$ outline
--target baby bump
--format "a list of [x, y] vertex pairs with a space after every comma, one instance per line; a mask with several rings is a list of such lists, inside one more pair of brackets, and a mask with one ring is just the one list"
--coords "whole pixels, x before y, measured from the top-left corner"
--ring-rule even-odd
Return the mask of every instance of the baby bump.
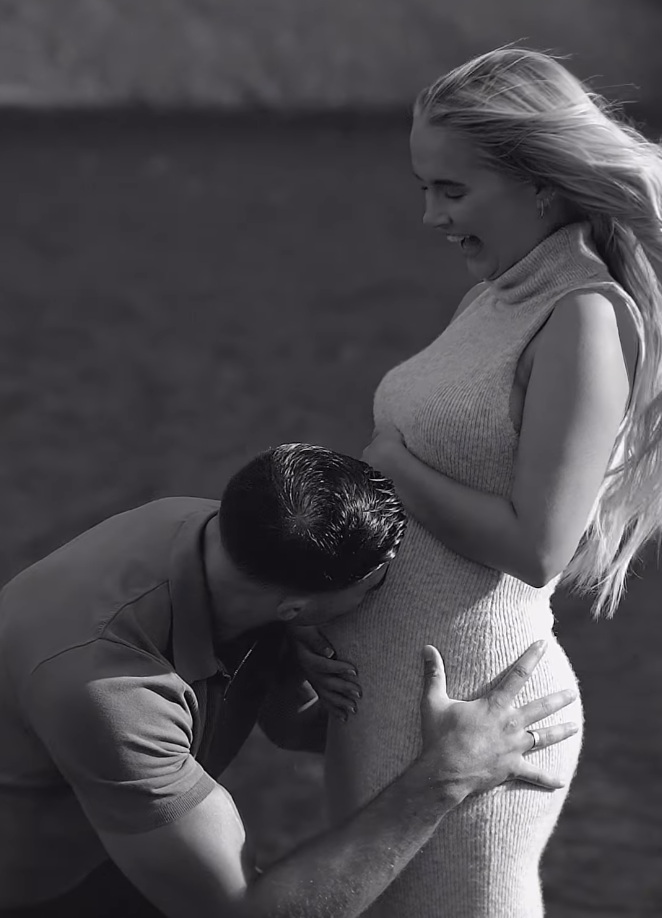
[[[356, 665], [363, 693], [357, 714], [350, 717], [346, 724], [334, 721], [329, 726], [325, 769], [328, 797], [333, 817], [341, 818], [366, 802], [397, 776], [421, 752], [420, 703], [423, 685], [422, 647], [427, 643], [435, 644], [444, 658], [449, 696], [468, 701], [483, 694], [531, 643], [542, 638], [549, 640], [547, 653], [516, 700], [517, 706], [557, 690], [576, 687], [576, 679], [566, 655], [551, 633], [552, 617], [547, 603], [515, 603], [514, 598], [494, 590], [473, 608], [464, 602], [461, 594], [455, 607], [441, 602], [430, 569], [411, 577], [411, 570], [398, 565], [399, 555], [384, 587], [367, 600], [356, 613], [343, 617], [325, 629], [340, 657]], [[579, 749], [576, 742], [574, 750], [553, 747], [533, 755], [542, 767], [572, 777]], [[542, 723], [581, 721], [580, 701]]]

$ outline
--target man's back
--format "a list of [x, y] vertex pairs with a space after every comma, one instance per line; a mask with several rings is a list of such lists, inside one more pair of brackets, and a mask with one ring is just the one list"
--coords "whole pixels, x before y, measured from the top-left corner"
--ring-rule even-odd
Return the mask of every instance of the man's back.
[[[128, 674], [139, 660], [140, 673], [132, 678], [150, 678], [160, 691], [175, 697], [183, 716], [194, 722], [197, 713], [196, 700], [165, 655], [171, 627], [171, 571], [178, 538], [186, 524], [195, 538], [218, 509], [218, 502], [192, 498], [167, 498], [110, 518], [67, 544], [18, 575], [0, 593], [0, 857], [0, 907], [47, 898], [74, 884], [107, 857], [84, 811], [88, 801], [78, 801], [58, 767], [47, 739], [52, 723], [44, 730], [37, 711], [50, 718], [49, 697], [70, 677], [88, 685], [96, 678], [100, 694], [112, 675], [125, 658]], [[211, 788], [201, 777], [202, 769], [187, 763], [193, 795], [204, 796]], [[56, 708], [64, 726], [68, 712]], [[79, 716], [72, 705], [71, 718]]]
[[[19, 574], [0, 591], [0, 653], [10, 648], [9, 664], [15, 679], [27, 675], [43, 660], [75, 644], [96, 638], [112, 616], [120, 607], [168, 578], [168, 561], [174, 535], [191, 511], [214, 506], [212, 502], [187, 498], [167, 498], [115, 515], [75, 538]], [[57, 614], [66, 607], [67, 615]]]

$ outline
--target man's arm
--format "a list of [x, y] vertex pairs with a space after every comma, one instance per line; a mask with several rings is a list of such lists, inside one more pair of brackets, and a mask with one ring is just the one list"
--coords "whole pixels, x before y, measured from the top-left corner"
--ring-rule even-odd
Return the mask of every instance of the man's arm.
[[230, 795], [221, 785], [199, 805], [173, 824], [138, 835], [118, 835], [101, 832], [100, 837], [110, 856], [131, 881], [168, 918], [304, 918], [354, 918], [364, 911], [386, 888], [433, 833], [443, 816], [463, 799], [464, 791], [437, 780], [429, 763], [419, 761], [347, 823], [308, 842], [258, 877], [248, 859], [244, 827]]
[[[563, 782], [542, 773], [522, 757], [532, 746], [526, 727], [566, 706], [574, 697], [574, 693], [559, 693], [516, 709], [512, 703], [545, 651], [534, 644], [488, 695], [473, 702], [454, 702], [447, 697], [443, 663], [435, 648], [426, 648], [425, 683], [421, 706], [423, 753], [406, 771], [357, 814], [338, 827], [305, 844], [256, 878], [254, 867], [248, 862], [244, 827], [229, 794], [219, 786], [191, 811], [169, 825], [141, 834], [98, 833], [110, 855], [127, 877], [169, 918], [352, 918], [356, 918], [383, 892], [430, 837], [445, 814], [469, 794], [483, 791], [516, 777], [549, 789], [560, 788]], [[537, 749], [560, 741], [576, 731], [567, 725], [540, 728]]]

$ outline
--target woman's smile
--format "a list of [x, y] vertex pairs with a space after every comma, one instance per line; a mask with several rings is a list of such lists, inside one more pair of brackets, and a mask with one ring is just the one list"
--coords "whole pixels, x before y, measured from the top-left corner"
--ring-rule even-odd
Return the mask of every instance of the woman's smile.
[[424, 224], [443, 232], [449, 242], [459, 245], [469, 272], [477, 280], [494, 279], [518, 261], [542, 240], [552, 228], [539, 219], [536, 204], [536, 190], [533, 183], [512, 178], [486, 166], [470, 143], [454, 130], [438, 125], [431, 125], [422, 117], [414, 117], [410, 139], [413, 171], [425, 195]]

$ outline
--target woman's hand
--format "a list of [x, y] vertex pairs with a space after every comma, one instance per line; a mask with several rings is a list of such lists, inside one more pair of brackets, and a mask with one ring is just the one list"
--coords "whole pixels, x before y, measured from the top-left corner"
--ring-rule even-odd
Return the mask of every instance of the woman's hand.
[[388, 477], [390, 465], [394, 450], [406, 447], [402, 434], [396, 426], [388, 422], [381, 424], [375, 428], [371, 442], [362, 453], [362, 460]]
[[356, 713], [358, 703], [362, 694], [356, 670], [351, 664], [342, 662], [336, 658], [335, 651], [318, 627], [311, 625], [287, 625], [294, 638], [298, 660], [308, 680], [319, 697], [321, 702], [330, 713], [346, 722], [350, 713]]

